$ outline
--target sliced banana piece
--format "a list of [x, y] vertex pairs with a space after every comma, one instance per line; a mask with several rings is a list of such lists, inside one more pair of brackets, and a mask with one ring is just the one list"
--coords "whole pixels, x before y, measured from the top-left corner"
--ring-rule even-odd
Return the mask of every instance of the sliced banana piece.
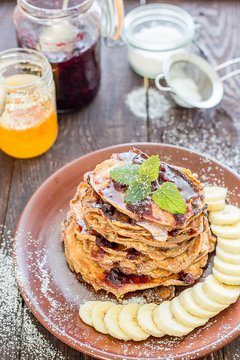
[[186, 310], [181, 304], [179, 300], [179, 299], [178, 295], [177, 297], [170, 301], [170, 309], [175, 318], [181, 323], [188, 327], [195, 328], [200, 326], [204, 324], [208, 321], [208, 318], [203, 318], [193, 315], [192, 315], [186, 311]]
[[109, 334], [109, 333], [104, 322], [104, 319], [105, 315], [110, 308], [115, 305], [115, 304], [109, 301], [105, 301], [107, 302], [101, 302], [93, 307], [92, 314], [92, 322], [95, 329], [100, 332], [104, 334]]
[[222, 211], [218, 211], [214, 212], [215, 211], [210, 212], [209, 217], [210, 222], [215, 225], [231, 225], [235, 223], [236, 222], [240, 221], [240, 210], [238, 207], [231, 205], [225, 205], [224, 209]]
[[225, 274], [217, 270], [215, 269], [217, 268], [213, 268], [213, 274], [216, 279], [221, 282], [227, 285], [240, 285], [240, 277], [238, 276], [234, 276]]
[[111, 307], [110, 308], [107, 312], [104, 318], [104, 322], [107, 329], [110, 335], [118, 339], [126, 341], [132, 339], [120, 328], [119, 323], [119, 315], [122, 310], [124, 305], [115, 305]]
[[185, 309], [188, 312], [193, 315], [200, 317], [209, 319], [211, 317], [215, 315], [216, 315], [217, 311], [213, 311], [207, 310], [198, 305], [193, 299], [192, 294], [192, 288], [189, 288], [185, 290], [179, 295], [179, 300], [181, 304]]
[[93, 326], [92, 317], [92, 313], [93, 307], [102, 302], [98, 301], [87, 301], [87, 302], [80, 306], [79, 313], [79, 315], [82, 320], [82, 321], [91, 326]]
[[137, 320], [139, 324], [144, 330], [146, 332], [153, 336], [157, 337], [161, 337], [165, 335], [164, 331], [159, 330], [155, 323], [154, 324], [153, 315], [153, 311], [159, 306], [153, 303], [148, 303], [150, 304], [145, 304], [140, 307], [138, 311], [137, 318]]
[[240, 238], [240, 221], [239, 221], [230, 226], [213, 225], [212, 223], [211, 228], [212, 231], [215, 235], [223, 238], [236, 239]]
[[240, 279], [240, 265], [232, 264], [225, 262], [224, 262], [220, 259], [217, 257], [215, 257], [214, 260], [214, 268], [218, 271], [222, 272], [222, 273], [227, 275], [238, 276]]
[[209, 203], [216, 202], [220, 200], [225, 200], [227, 193], [227, 188], [223, 187], [215, 186], [206, 186], [204, 189], [205, 195], [205, 199], [206, 203]]
[[210, 212], [215, 212], [224, 210], [225, 206], [225, 200], [217, 200], [219, 201], [211, 202], [207, 202], [208, 208], [206, 209]]
[[[216, 251], [216, 258], [217, 258], [226, 263], [238, 265], [240, 266], [240, 254], [238, 254], [230, 253], [225, 250], [224, 250], [217, 246]], [[234, 241], [236, 241], [235, 239]]]
[[228, 305], [236, 301], [240, 293], [240, 287], [236, 286], [226, 285], [218, 281], [213, 275], [209, 275], [204, 281], [202, 285], [202, 289], [205, 294], [212, 300], [219, 304]]
[[205, 309], [218, 313], [219, 312], [226, 308], [226, 305], [221, 304], [217, 303], [209, 298], [203, 291], [202, 288], [202, 283], [197, 283], [192, 289], [192, 295], [193, 299], [197, 304]]
[[240, 255], [240, 238], [236, 239], [226, 239], [219, 237], [217, 239], [217, 248], [219, 248], [230, 253], [236, 254]]
[[150, 335], [143, 330], [140, 326], [137, 321], [137, 317], [138, 311], [141, 306], [140, 304], [128, 304], [123, 307], [119, 315], [119, 323], [120, 327], [132, 340], [139, 341], [147, 339]]
[[159, 329], [169, 335], [176, 336], [182, 336], [187, 334], [193, 330], [193, 327], [190, 327], [186, 326], [178, 321], [177, 320], [174, 316], [170, 309], [170, 301], [165, 301], [159, 305], [153, 312], [153, 317], [154, 321]]

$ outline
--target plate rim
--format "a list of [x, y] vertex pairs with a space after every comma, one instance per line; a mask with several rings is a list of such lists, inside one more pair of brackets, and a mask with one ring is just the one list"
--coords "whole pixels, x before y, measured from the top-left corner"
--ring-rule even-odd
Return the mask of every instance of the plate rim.
[[[49, 322], [42, 316], [32, 304], [31, 306], [26, 290], [22, 287], [21, 282], [18, 276], [16, 251], [17, 233], [21, 223], [21, 220], [26, 210], [37, 194], [40, 191], [56, 176], [64, 169], [64, 170], [87, 157], [92, 156], [100, 152], [101, 153], [111, 150], [117, 151], [118, 148], [125, 147], [150, 146], [168, 148], [187, 152], [189, 154], [193, 154], [212, 161], [223, 168], [232, 173], [240, 180], [240, 176], [237, 172], [208, 154], [202, 154], [196, 151], [184, 147], [166, 143], [152, 142], [136, 142], [132, 143], [123, 143], [109, 146], [95, 150], [73, 159], [57, 169], [40, 184], [27, 201], [19, 217], [15, 230], [12, 248], [13, 267], [16, 281], [20, 292], [25, 302], [30, 310], [39, 322], [52, 334], [64, 343], [78, 351], [93, 357], [93, 356], [103, 360], [121, 359], [122, 360], [123, 356], [118, 354], [108, 353], [103, 350], [95, 349], [94, 347], [90, 347], [85, 344], [78, 342], [79, 346], [75, 344], [76, 340], [68, 335], [61, 335], [55, 327], [49, 326]], [[187, 356], [188, 359], [197, 359], [211, 353], [214, 347], [214, 352], [220, 349], [230, 343], [240, 335], [240, 321], [238, 325], [231, 329], [232, 330], [220, 338], [200, 348], [180, 354], [171, 355], [171, 358], [177, 360], [183, 359]], [[166, 357], [142, 357], [141, 360], [166, 360], [170, 357], [166, 354]], [[123, 355], [125, 359], [133, 360], [137, 359], [136, 357]]]

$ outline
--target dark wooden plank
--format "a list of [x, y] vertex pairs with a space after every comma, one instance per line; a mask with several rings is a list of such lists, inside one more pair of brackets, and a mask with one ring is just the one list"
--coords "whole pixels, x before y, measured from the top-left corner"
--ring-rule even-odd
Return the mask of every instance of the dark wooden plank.
[[239, 360], [240, 358], [240, 337], [237, 338], [237, 339], [225, 347], [223, 349], [224, 359], [227, 360]]
[[[20, 346], [20, 338], [22, 323], [22, 301], [14, 278], [11, 251], [11, 247], [14, 228], [14, 224], [8, 228], [6, 225], [6, 220], [9, 203], [9, 199], [14, 168], [15, 161], [16, 160], [0, 152], [0, 224], [0, 238], [1, 242], [0, 255], [0, 286], [1, 290], [0, 303], [1, 312], [0, 313], [0, 358], [5, 359], [14, 360], [19, 358]], [[15, 47], [15, 34], [12, 22], [12, 12], [16, 2], [3, 0], [0, 6], [0, 26], [2, 35], [0, 38], [0, 51], [4, 50], [10, 47]]]
[[[14, 161], [15, 160], [7, 156], [1, 152], [0, 155], [0, 169], [1, 167], [0, 174], [0, 197], [1, 201], [0, 214], [0, 224], [4, 224], [6, 216], [8, 201], [11, 184], [13, 171]], [[0, 229], [0, 236], [1, 238], [1, 234], [3, 229]]]
[[[10, 188], [13, 169], [14, 159], [7, 156], [0, 151], [0, 197], [1, 201], [0, 214], [0, 224], [4, 224], [6, 213], [7, 208], [7, 204]], [[6, 43], [6, 39], [11, 46], [15, 46], [15, 36], [11, 20], [11, 13], [14, 7], [14, 2], [10, 2], [6, 0], [1, 2], [0, 9], [0, 23], [2, 34], [8, 34], [8, 37], [2, 36], [0, 38], [0, 51], [7, 49]], [[0, 230], [0, 236], [1, 234], [1, 228]]]

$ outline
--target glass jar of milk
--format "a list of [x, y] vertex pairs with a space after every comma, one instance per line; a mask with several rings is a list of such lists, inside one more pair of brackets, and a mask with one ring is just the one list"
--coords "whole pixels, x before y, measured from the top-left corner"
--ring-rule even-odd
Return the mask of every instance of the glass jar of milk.
[[124, 20], [122, 33], [122, 37], [128, 48], [128, 57], [130, 64], [135, 72], [145, 77], [151, 78], [155, 78], [158, 74], [162, 72], [162, 64], [165, 59], [175, 53], [179, 53], [188, 52], [194, 39], [196, 26], [191, 15], [181, 8], [173, 5], [165, 4], [151, 4], [138, 7], [128, 13]]

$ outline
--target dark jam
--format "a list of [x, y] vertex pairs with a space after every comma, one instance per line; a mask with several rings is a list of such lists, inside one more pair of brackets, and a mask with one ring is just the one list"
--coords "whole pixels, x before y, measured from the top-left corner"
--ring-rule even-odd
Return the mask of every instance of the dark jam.
[[102, 236], [101, 235], [97, 235], [96, 238], [96, 245], [100, 248], [105, 248], [116, 249], [118, 248], [118, 244], [114, 242], [111, 242], [106, 239]]
[[101, 209], [104, 213], [106, 215], [112, 216], [114, 214], [115, 210], [115, 208], [110, 204], [102, 200], [103, 199], [99, 197], [96, 202], [95, 201], [92, 205], [95, 207], [97, 207]]
[[[97, 93], [100, 83], [100, 38], [98, 32], [98, 24], [90, 30], [89, 24], [80, 24], [78, 20], [70, 19], [72, 20], [64, 20], [58, 24], [69, 22], [73, 24], [74, 30], [71, 43], [68, 39], [62, 41], [57, 39], [53, 49], [47, 41], [44, 44], [44, 31], [48, 29], [46, 25], [41, 31], [36, 29], [29, 21], [25, 20], [19, 23], [17, 27], [17, 38], [18, 46], [25, 48], [35, 49], [42, 52], [48, 59], [52, 66], [56, 88], [57, 110], [63, 112], [77, 110], [91, 102]], [[29, 0], [26, 2], [38, 8], [41, 16], [41, 10], [62, 10], [63, 0]], [[68, 8], [80, 5], [80, 0], [69, 0]]]
[[127, 253], [126, 258], [129, 260], [133, 260], [139, 258], [140, 254], [140, 252], [133, 248], [130, 248]]
[[183, 224], [185, 220], [185, 216], [184, 215], [186, 214], [177, 213], [172, 215], [174, 216], [176, 223], [176, 225], [179, 226], [183, 225]]
[[151, 215], [152, 213], [152, 204], [150, 199], [147, 198], [139, 202], [131, 204], [126, 204], [126, 208], [130, 211], [137, 214], [140, 218], [140, 219], [144, 217], [144, 215]]
[[[62, 61], [63, 55], [61, 52], [53, 57], [49, 54], [43, 52], [45, 56], [47, 56], [52, 66], [53, 74], [56, 88], [57, 110], [63, 112], [77, 110], [91, 102], [97, 93], [100, 83], [100, 39], [86, 50], [75, 49], [71, 57]], [[35, 48], [35, 43], [34, 39], [31, 39], [31, 33], [26, 36], [18, 33], [18, 46], [25, 48]]]
[[147, 276], [143, 275], [136, 275], [126, 274], [121, 271], [118, 267], [114, 267], [108, 272], [106, 272], [105, 277], [106, 281], [108, 282], [114, 287], [118, 288], [127, 284], [139, 284], [146, 283], [150, 280], [149, 279]]
[[184, 282], [184, 283], [189, 285], [193, 284], [195, 280], [193, 276], [192, 275], [188, 273], [184, 273], [182, 270], [179, 274], [179, 279]]
[[176, 237], [181, 230], [182, 229], [176, 229], [172, 230], [168, 232], [168, 236], [172, 237]]
[[128, 186], [129, 185], [125, 185], [118, 182], [113, 179], [112, 181], [115, 189], [118, 191], [120, 191], [127, 190]]
[[100, 39], [97, 43], [93, 44], [90, 48], [83, 52], [75, 50], [74, 55], [72, 58], [63, 62], [51, 62], [56, 87], [57, 109], [61, 111], [76, 110], [86, 105], [91, 102], [97, 93], [100, 83]]

